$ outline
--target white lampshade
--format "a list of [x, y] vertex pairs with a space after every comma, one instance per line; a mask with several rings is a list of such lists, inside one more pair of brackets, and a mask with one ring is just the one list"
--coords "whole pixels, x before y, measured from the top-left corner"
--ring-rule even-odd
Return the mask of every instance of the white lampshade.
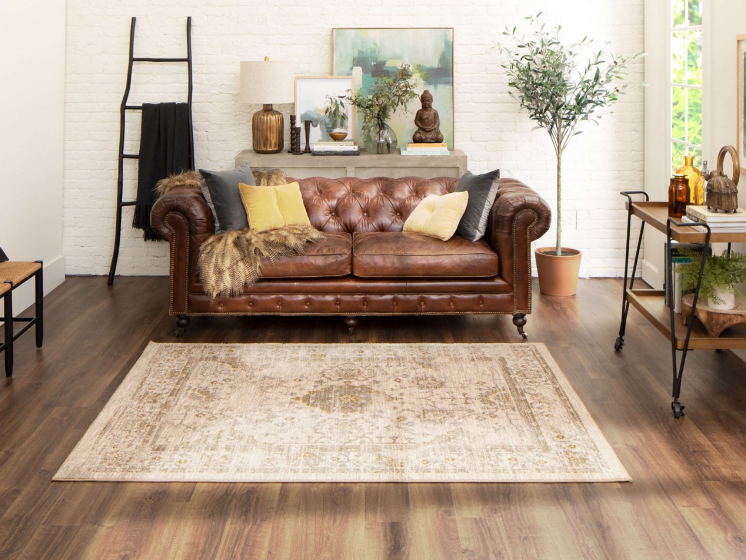
[[240, 100], [245, 103], [258, 104], [270, 104], [289, 103], [294, 101], [294, 74], [292, 62], [263, 60], [265, 61], [241, 61], [240, 66]]

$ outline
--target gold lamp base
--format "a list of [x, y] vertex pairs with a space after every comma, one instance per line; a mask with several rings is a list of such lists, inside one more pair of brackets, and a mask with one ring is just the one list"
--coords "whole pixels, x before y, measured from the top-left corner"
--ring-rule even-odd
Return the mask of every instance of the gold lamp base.
[[282, 113], [273, 109], [271, 104], [264, 104], [263, 109], [254, 113], [252, 120], [252, 128], [253, 150], [258, 153], [277, 153], [282, 152], [284, 145], [284, 121]]

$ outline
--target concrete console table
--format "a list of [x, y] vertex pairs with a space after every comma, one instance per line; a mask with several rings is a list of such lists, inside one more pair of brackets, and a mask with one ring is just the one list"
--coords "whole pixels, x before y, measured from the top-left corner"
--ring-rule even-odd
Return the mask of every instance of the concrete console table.
[[402, 156], [398, 153], [394, 154], [374, 155], [367, 153], [363, 150], [359, 156], [314, 156], [310, 154], [295, 155], [285, 152], [274, 154], [259, 154], [251, 150], [244, 150], [237, 155], [235, 160], [236, 166], [247, 163], [253, 168], [278, 168], [288, 175], [299, 179], [317, 176], [332, 178], [351, 176], [362, 178], [381, 176], [397, 178], [408, 176], [415, 176], [427, 178], [442, 177], [459, 177], [467, 171], [467, 156], [462, 150], [454, 150], [447, 156]]

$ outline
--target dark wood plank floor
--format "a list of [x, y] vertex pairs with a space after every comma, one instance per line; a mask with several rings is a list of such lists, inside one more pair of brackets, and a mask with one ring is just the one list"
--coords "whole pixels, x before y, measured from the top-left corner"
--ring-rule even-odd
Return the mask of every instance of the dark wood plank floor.
[[[581, 281], [577, 298], [548, 298], [535, 293], [534, 310], [527, 327], [531, 341], [544, 341], [635, 480], [625, 484], [166, 484], [135, 483], [51, 483], [52, 476], [112, 394], [149, 340], [169, 341], [174, 321], [167, 317], [166, 278], [118, 278], [110, 289], [103, 278], [71, 278], [45, 299], [47, 323], [44, 349], [36, 351], [31, 333], [17, 343], [15, 375], [0, 386], [0, 559], [281, 559], [466, 558], [746, 559], [746, 366], [730, 352], [697, 351], [690, 355], [682, 395], [687, 417], [674, 421], [670, 409], [670, 348], [664, 338], [632, 309], [625, 350], [618, 354], [612, 349], [618, 326], [621, 282], [614, 280]], [[509, 317], [363, 318], [352, 340], [339, 318], [196, 318], [182, 342], [516, 342], [520, 342]]]

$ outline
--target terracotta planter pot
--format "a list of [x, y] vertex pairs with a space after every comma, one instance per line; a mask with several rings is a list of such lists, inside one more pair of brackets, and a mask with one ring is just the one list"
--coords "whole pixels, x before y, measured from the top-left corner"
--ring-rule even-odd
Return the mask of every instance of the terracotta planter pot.
[[555, 251], [555, 247], [544, 247], [535, 249], [536, 264], [541, 293], [554, 296], [575, 296], [582, 253], [578, 250], [562, 247], [562, 252], [572, 252], [572, 255], [561, 256], [546, 254]]

